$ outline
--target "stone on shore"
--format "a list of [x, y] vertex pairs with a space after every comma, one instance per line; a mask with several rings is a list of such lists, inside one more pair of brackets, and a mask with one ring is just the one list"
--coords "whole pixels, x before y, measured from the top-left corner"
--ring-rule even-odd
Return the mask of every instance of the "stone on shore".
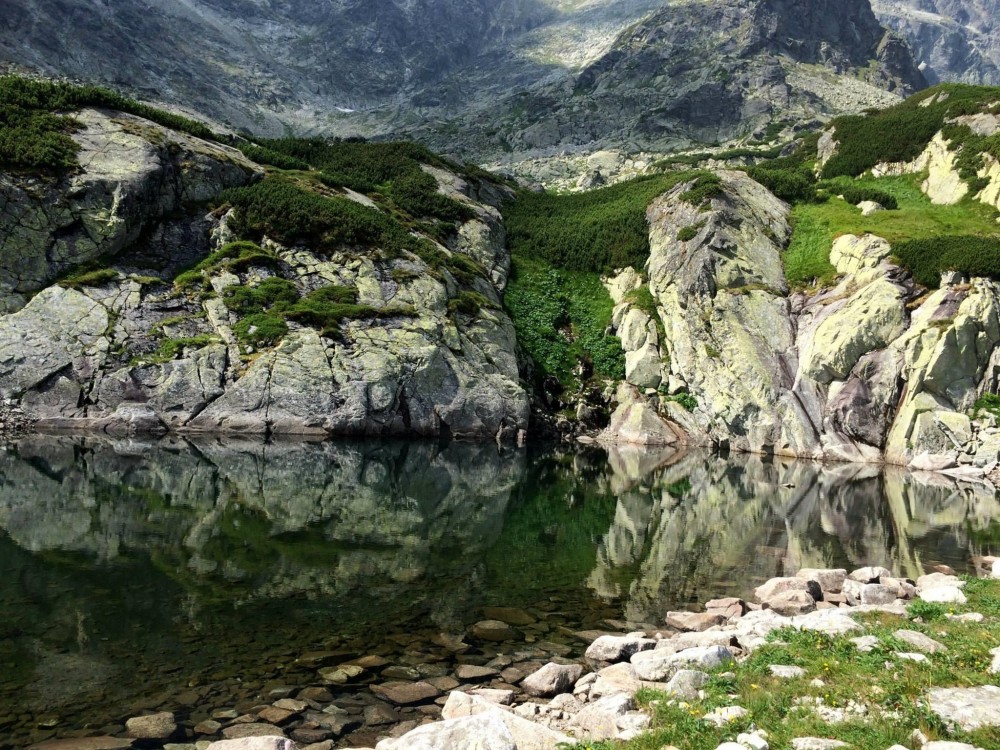
[[427, 702], [440, 696], [441, 692], [429, 683], [421, 681], [422, 682], [389, 682], [371, 686], [371, 691], [380, 697], [396, 705], [406, 705]]
[[763, 602], [764, 607], [784, 616], [789, 617], [806, 614], [816, 610], [816, 600], [808, 591], [800, 591], [790, 590], [782, 592], [770, 597]]
[[297, 750], [296, 743], [282, 736], [258, 736], [235, 739], [220, 740], [209, 745], [205, 750]]
[[838, 593], [842, 590], [843, 584], [847, 576], [847, 571], [844, 569], [829, 569], [803, 568], [796, 573], [796, 577], [816, 581], [824, 592]]
[[670, 678], [682, 668], [691, 667], [702, 670], [710, 670], [733, 661], [734, 656], [730, 649], [723, 646], [708, 646], [706, 647], [697, 647], [671, 653], [660, 649], [638, 653], [633, 656], [630, 663], [639, 679], [651, 681], [662, 681]]
[[177, 730], [177, 725], [173, 714], [169, 712], [161, 712], [154, 714], [131, 718], [126, 723], [126, 729], [129, 736], [136, 739], [160, 740], [169, 739]]
[[280, 729], [270, 724], [255, 722], [241, 723], [234, 724], [222, 730], [223, 737], [227, 739], [238, 739], [256, 737], [281, 737], [282, 733]]
[[132, 746], [132, 740], [123, 739], [106, 736], [99, 737], [73, 738], [49, 740], [30, 746], [29, 750], [123, 750]]
[[809, 579], [796, 577], [780, 577], [771, 579], [755, 589], [754, 594], [757, 600], [766, 605], [777, 596], [791, 592], [806, 592], [815, 600], [822, 600], [822, 591], [818, 582]]
[[849, 579], [862, 583], [878, 583], [882, 576], [891, 576], [891, 572], [886, 568], [878, 566], [867, 566], [852, 571], [848, 576]]
[[683, 669], [679, 669], [669, 681], [666, 686], [666, 692], [688, 700], [696, 700], [699, 696], [699, 691], [708, 681], [710, 676], [705, 672], [697, 670]]
[[492, 712], [426, 724], [416, 728], [396, 739], [383, 740], [376, 745], [376, 750], [453, 750], [457, 748], [475, 748], [475, 750], [519, 750], [518, 746], [501, 717], [496, 713]]
[[679, 611], [677, 612], [668, 612], [665, 619], [666, 624], [681, 631], [692, 631], [699, 632], [727, 622], [728, 617], [720, 613], [712, 612], [693, 612]]
[[577, 732], [592, 740], [602, 740], [614, 738], [618, 733], [618, 719], [635, 708], [635, 701], [631, 695], [620, 694], [602, 698], [589, 704], [572, 719], [571, 725]]
[[517, 631], [508, 624], [499, 620], [483, 620], [474, 624], [471, 629], [471, 634], [476, 638], [487, 641], [498, 642], [517, 639]]
[[[567, 735], [531, 721], [504, 709], [482, 698], [457, 691], [452, 691], [442, 710], [442, 717], [446, 720], [455, 720], [482, 715], [493, 715], [498, 717], [513, 740], [517, 750], [555, 750], [560, 744], [573, 742]], [[410, 745], [392, 746], [400, 750], [410, 750]], [[467, 745], [456, 745], [453, 747], [467, 747]]]
[[627, 660], [638, 652], [654, 649], [657, 645], [657, 640], [628, 636], [603, 635], [595, 639], [587, 649], [585, 655], [587, 659], [600, 662], [617, 662]]
[[583, 668], [579, 665], [563, 665], [550, 662], [524, 679], [519, 686], [529, 695], [539, 697], [548, 697], [571, 690], [575, 682], [582, 676]]

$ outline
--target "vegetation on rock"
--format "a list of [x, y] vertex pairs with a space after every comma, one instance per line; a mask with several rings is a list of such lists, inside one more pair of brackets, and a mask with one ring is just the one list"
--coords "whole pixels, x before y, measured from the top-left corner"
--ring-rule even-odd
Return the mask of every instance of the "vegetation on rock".
[[[835, 136], [839, 144], [837, 151], [825, 164], [822, 171], [823, 177], [858, 176], [881, 162], [906, 162], [915, 159], [951, 118], [996, 109], [1000, 96], [1000, 89], [959, 84], [942, 84], [918, 93], [896, 106], [862, 115], [841, 117], [834, 120]], [[953, 143], [952, 147], [957, 148], [961, 143]]]
[[92, 86], [79, 86], [66, 83], [32, 80], [17, 76], [0, 76], [0, 167], [20, 169], [41, 169], [64, 170], [78, 166], [76, 155], [79, 147], [69, 135], [80, 128], [79, 122], [72, 117], [72, 113], [86, 107], [108, 108], [142, 117], [169, 128], [207, 139], [215, 139], [213, 132], [203, 124], [182, 116], [145, 105], [109, 90]]

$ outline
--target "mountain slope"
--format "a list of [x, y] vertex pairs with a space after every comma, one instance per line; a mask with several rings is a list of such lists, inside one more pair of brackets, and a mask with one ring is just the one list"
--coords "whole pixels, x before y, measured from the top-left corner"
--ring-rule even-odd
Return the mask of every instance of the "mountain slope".
[[473, 158], [610, 143], [673, 146], [695, 140], [714, 140], [753, 130], [773, 118], [803, 119], [891, 103], [884, 90], [908, 92], [924, 84], [904, 49], [883, 31], [866, 0], [839, 3], [835, 12], [818, 0], [727, 0], [717, 3], [653, 0], [356, 0], [236, 3], [231, 0], [122, 0], [111, 4], [86, 0], [8, 0], [11, 22], [0, 34], [0, 58], [50, 72], [109, 82], [263, 135], [295, 130], [347, 135], [406, 134], [432, 143], [437, 149]]
[[840, 3], [836, 17], [828, 13], [828, 4], [814, 0], [731, 0], [721, 3], [673, 2], [621, 34], [608, 52], [575, 75], [519, 93], [458, 121], [459, 128], [416, 128], [411, 135], [443, 149], [456, 140], [474, 154], [502, 149], [520, 152], [609, 145], [668, 148], [694, 141], [721, 141], [760, 128], [777, 119], [807, 120], [820, 115], [888, 104], [893, 100], [885, 91], [907, 93], [926, 85], [903, 46], [879, 25], [865, 0]]
[[1000, 86], [1000, 0], [873, 0], [873, 7], [880, 21], [906, 38], [918, 62], [931, 82], [952, 81]]

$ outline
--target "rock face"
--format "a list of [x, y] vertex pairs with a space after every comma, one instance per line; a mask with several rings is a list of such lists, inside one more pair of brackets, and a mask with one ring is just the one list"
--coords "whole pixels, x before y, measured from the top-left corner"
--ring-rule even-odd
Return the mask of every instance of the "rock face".
[[930, 82], [953, 81], [996, 86], [1000, 84], [1000, 41], [997, 34], [1000, 5], [996, 0], [873, 0], [872, 7], [881, 22], [906, 38], [915, 58]]
[[[999, 454], [991, 423], [971, 420], [967, 413], [980, 393], [995, 390], [994, 354], [1000, 341], [1000, 284], [983, 279], [937, 289], [916, 306], [908, 303], [920, 295], [912, 280], [890, 261], [891, 246], [876, 236], [843, 236], [835, 242], [829, 259], [843, 278], [834, 288], [812, 293], [788, 294], [779, 254], [788, 234], [787, 207], [743, 174], [722, 172], [720, 192], [703, 207], [690, 206], [681, 197], [691, 185], [685, 183], [656, 200], [649, 208], [651, 253], [646, 270], [665, 333], [659, 357], [670, 366], [666, 378], [671, 393], [686, 393], [694, 405], [690, 413], [662, 400], [659, 410], [674, 419], [694, 443], [702, 439], [741, 450], [837, 460], [886, 461], [918, 468], [982, 474], [995, 468]], [[680, 241], [680, 230], [693, 225], [701, 227], [693, 241]]]
[[159, 226], [165, 236], [158, 238], [179, 268], [208, 250], [207, 234], [189, 245], [193, 229], [204, 220], [198, 215], [161, 224], [164, 217], [182, 211], [187, 204], [207, 201], [227, 187], [244, 185], [261, 169], [245, 159], [239, 151], [164, 128], [151, 122], [127, 114], [87, 109], [73, 115], [84, 127], [73, 136], [79, 144], [80, 173], [55, 181], [0, 173], [0, 231], [4, 251], [0, 256], [0, 311], [12, 311], [23, 307], [29, 296], [76, 267], [98, 258], [114, 256]]
[[[172, 286], [175, 275], [233, 238], [226, 217], [206, 216], [205, 203], [223, 189], [251, 181], [260, 169], [230, 149], [169, 131], [139, 118], [87, 110], [81, 114], [81, 174], [28, 190], [27, 179], [0, 174], [0, 234], [6, 242], [0, 269], [0, 357], [0, 395], [17, 401], [42, 428], [103, 430], [120, 434], [170, 431], [313, 435], [411, 435], [512, 440], [527, 425], [527, 397], [519, 381], [514, 330], [499, 301], [509, 268], [504, 229], [495, 206], [503, 193], [488, 183], [474, 184], [443, 170], [430, 170], [442, 192], [467, 205], [475, 217], [462, 223], [441, 253], [463, 255], [484, 270], [471, 283], [482, 304], [460, 311], [450, 305], [458, 287], [450, 271], [436, 272], [416, 256], [386, 260], [349, 251], [319, 254], [305, 246], [287, 247], [262, 241], [277, 263], [212, 272], [213, 293], [197, 297]], [[277, 274], [293, 282], [301, 296], [330, 283], [355, 289], [359, 303], [379, 311], [374, 317], [343, 322], [338, 333], [292, 323], [282, 340], [257, 352], [239, 343], [233, 329], [238, 320], [219, 298], [230, 285], [253, 286]], [[109, 277], [73, 288], [50, 284], [57, 277], [98, 257], [111, 266]], [[179, 343], [166, 357], [157, 354], [170, 339]]]

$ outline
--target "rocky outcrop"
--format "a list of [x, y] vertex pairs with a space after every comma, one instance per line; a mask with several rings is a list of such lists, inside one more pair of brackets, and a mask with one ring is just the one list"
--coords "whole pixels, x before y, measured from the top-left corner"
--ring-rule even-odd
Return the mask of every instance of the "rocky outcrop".
[[[779, 254], [788, 235], [787, 207], [742, 173], [722, 173], [722, 191], [703, 206], [692, 206], [683, 199], [691, 184], [681, 184], [649, 207], [651, 253], [646, 270], [665, 336], [658, 350], [670, 396], [660, 394], [659, 412], [670, 416], [695, 443], [701, 439], [740, 450], [825, 459], [892, 463], [979, 476], [992, 470], [1000, 459], [993, 417], [971, 414], [978, 395], [996, 390], [996, 352], [1000, 341], [1000, 285], [990, 280], [956, 278], [925, 297], [907, 274], [891, 262], [891, 246], [878, 236], [843, 236], [836, 241], [829, 257], [841, 277], [834, 288], [788, 294]], [[670, 401], [683, 399], [690, 411]]]
[[922, 70], [930, 82], [953, 81], [985, 85], [1000, 85], [1000, 42], [997, 37], [997, 20], [1000, 16], [1000, 4], [995, 0], [873, 0], [872, 7], [881, 22], [905, 38]]
[[[246, 183], [260, 169], [229, 148], [177, 134], [143, 120], [104, 112], [84, 111], [79, 174], [60, 182], [37, 185], [29, 198], [26, 178], [0, 175], [0, 186], [10, 189], [0, 217], [0, 236], [6, 237], [4, 260], [0, 260], [0, 302], [9, 312], [0, 316], [0, 396], [18, 403], [41, 428], [104, 430], [118, 435], [170, 431], [312, 435], [412, 435], [513, 440], [527, 424], [527, 397], [520, 383], [513, 325], [500, 304], [510, 265], [498, 205], [505, 195], [500, 187], [429, 167], [442, 192], [468, 206], [473, 217], [459, 224], [448, 245], [433, 249], [443, 257], [458, 254], [480, 272], [460, 285], [447, 268], [437, 269], [415, 255], [384, 259], [377, 253], [360, 255], [350, 248], [320, 254], [307, 246], [286, 247], [263, 239], [265, 262], [235, 269], [220, 266], [211, 270], [211, 290], [197, 296], [173, 285], [175, 275], [234, 238], [229, 217], [206, 216], [205, 203], [226, 187]], [[239, 319], [221, 299], [228, 286], [253, 287], [274, 276], [291, 280], [300, 296], [332, 283], [356, 291], [358, 303], [372, 312], [342, 321], [337, 332], [291, 322], [289, 332], [272, 346], [248, 347], [234, 332]], [[99, 258], [104, 267], [99, 276], [50, 287], [52, 280]], [[453, 301], [463, 293], [474, 301], [458, 308]]]
[[[0, 235], [3, 251], [0, 255], [0, 311], [13, 311], [24, 305], [31, 295], [78, 266], [97, 259], [114, 257], [145, 234], [152, 234], [166, 217], [185, 212], [189, 204], [206, 202], [226, 188], [244, 184], [259, 174], [261, 169], [244, 158], [240, 151], [176, 132], [137, 117], [116, 112], [88, 109], [73, 115], [83, 127], [73, 136], [79, 145], [79, 172], [59, 180], [0, 173]], [[179, 268], [208, 249], [207, 235], [197, 243], [187, 243], [188, 237], [176, 238], [165, 251]], [[186, 223], [199, 223], [201, 216], [191, 216]], [[171, 226], [184, 224], [174, 220]]]

